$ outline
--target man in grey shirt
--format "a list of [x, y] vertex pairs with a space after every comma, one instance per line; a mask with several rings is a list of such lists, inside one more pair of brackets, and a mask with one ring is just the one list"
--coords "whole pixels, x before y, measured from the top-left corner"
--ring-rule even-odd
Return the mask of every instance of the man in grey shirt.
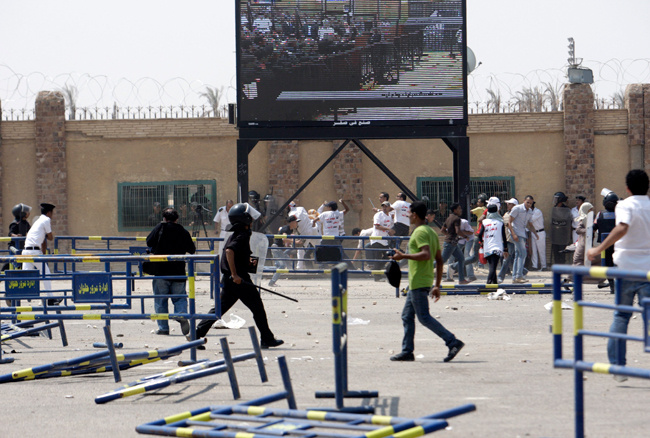
[[534, 200], [532, 196], [527, 195], [523, 203], [512, 208], [508, 224], [515, 246], [515, 256], [513, 270], [513, 283], [525, 283], [528, 281], [523, 275], [524, 265], [527, 253], [526, 250], [526, 232], [527, 228], [531, 227], [530, 222], [533, 213], [531, 209]]

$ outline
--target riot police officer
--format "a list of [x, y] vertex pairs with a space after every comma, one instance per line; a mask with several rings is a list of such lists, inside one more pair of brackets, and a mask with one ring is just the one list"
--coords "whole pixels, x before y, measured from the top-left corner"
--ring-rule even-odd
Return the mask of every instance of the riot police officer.
[[566, 257], [565, 248], [572, 243], [572, 215], [571, 210], [566, 204], [568, 198], [563, 192], [559, 191], [554, 194], [554, 207], [552, 211], [550, 232], [551, 246], [551, 264], [566, 264]]
[[[619, 198], [612, 190], [603, 198], [603, 204], [605, 210], [599, 212], [595, 220], [594, 231], [598, 230], [598, 243], [602, 243], [614, 228], [616, 225], [615, 208]], [[613, 259], [614, 247], [613, 245], [605, 250], [605, 254], [604, 265], [610, 267], [614, 266]], [[610, 293], [614, 294], [614, 280], [609, 278], [607, 280], [600, 283], [599, 288], [610, 286]]]
[[[256, 262], [251, 259], [250, 237], [253, 218], [251, 206], [245, 203], [234, 204], [228, 213], [232, 234], [225, 243], [220, 262], [220, 269], [223, 276], [222, 280], [223, 288], [221, 294], [221, 306], [223, 315], [239, 300], [251, 310], [256, 325], [260, 333], [262, 348], [276, 347], [283, 344], [282, 340], [276, 338], [269, 327], [264, 306], [257, 288], [251, 281], [250, 272], [255, 271], [257, 267]], [[214, 320], [202, 320], [197, 327], [197, 337], [204, 337], [215, 322]], [[213, 308], [208, 312], [213, 313], [215, 309]]]

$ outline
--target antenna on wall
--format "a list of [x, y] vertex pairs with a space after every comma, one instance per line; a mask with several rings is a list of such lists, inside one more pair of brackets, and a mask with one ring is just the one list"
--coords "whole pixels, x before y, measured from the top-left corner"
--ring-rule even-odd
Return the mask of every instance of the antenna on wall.
[[592, 70], [584, 67], [580, 67], [584, 58], [577, 58], [575, 55], [575, 41], [573, 37], [569, 37], [568, 40], [569, 43], [568, 48], [569, 57], [567, 60], [569, 64], [568, 73], [568, 78], [570, 83], [580, 83], [593, 84], [593, 74]]

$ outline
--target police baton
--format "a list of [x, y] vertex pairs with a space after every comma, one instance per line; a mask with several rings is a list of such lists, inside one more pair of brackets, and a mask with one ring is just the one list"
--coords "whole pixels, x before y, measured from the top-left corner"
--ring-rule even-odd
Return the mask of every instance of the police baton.
[[246, 281], [242, 279], [242, 283], [246, 284], [251, 285], [260, 289], [279, 296], [292, 301], [297, 302], [299, 301], [295, 299], [282, 294], [266, 288], [254, 284], [254, 283]]

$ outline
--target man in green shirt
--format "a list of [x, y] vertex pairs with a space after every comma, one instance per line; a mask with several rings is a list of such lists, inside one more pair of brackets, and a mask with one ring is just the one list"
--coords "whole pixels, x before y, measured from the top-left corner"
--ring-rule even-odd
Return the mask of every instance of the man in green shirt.
[[[440, 298], [440, 285], [442, 277], [442, 256], [437, 234], [427, 225], [425, 217], [427, 212], [426, 206], [423, 202], [417, 201], [410, 205], [410, 222], [414, 229], [409, 240], [409, 254], [396, 250], [392, 258], [397, 261], [407, 258], [409, 267], [409, 289], [402, 315], [404, 334], [401, 353], [391, 357], [391, 361], [414, 361], [414, 354], [415, 316], [426, 327], [444, 340], [449, 350], [443, 362], [450, 362], [465, 345], [435, 319], [430, 315], [428, 299], [429, 295], [437, 302]], [[435, 285], [434, 284], [434, 258], [436, 262]]]

